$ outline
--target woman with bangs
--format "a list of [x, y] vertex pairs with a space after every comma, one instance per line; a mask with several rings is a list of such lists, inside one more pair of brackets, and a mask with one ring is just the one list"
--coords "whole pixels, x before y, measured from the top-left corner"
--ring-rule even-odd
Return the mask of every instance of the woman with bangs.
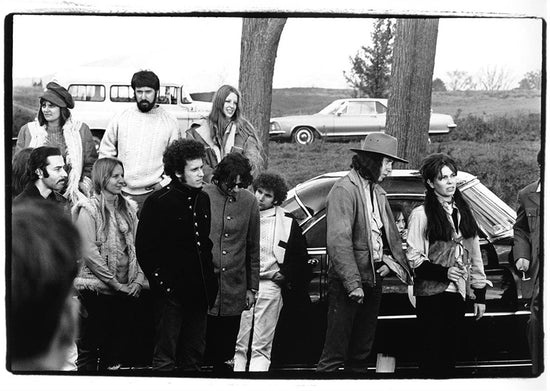
[[92, 167], [98, 156], [94, 141], [88, 125], [73, 118], [70, 111], [74, 106], [74, 101], [71, 95], [66, 89], [55, 82], [50, 82], [40, 97], [40, 107], [35, 121], [27, 123], [20, 129], [15, 149], [14, 155], [26, 148], [34, 148], [42, 146], [51, 146], [59, 148], [65, 160], [68, 177], [67, 185], [63, 192], [63, 196], [70, 201], [71, 205], [75, 205], [80, 200], [88, 196], [91, 191], [91, 173]]
[[252, 166], [252, 174], [255, 178], [262, 169], [264, 161], [262, 144], [252, 125], [242, 115], [242, 98], [240, 92], [235, 88], [229, 85], [222, 85], [213, 96], [211, 113], [199, 127], [190, 128], [187, 132], [187, 138], [192, 138], [204, 144], [206, 149], [206, 156], [204, 168], [205, 181], [210, 182], [213, 170], [226, 155], [232, 152], [240, 152], [248, 158]]
[[423, 160], [420, 170], [426, 189], [424, 204], [414, 209], [410, 215], [407, 240], [407, 257], [415, 273], [414, 290], [422, 353], [420, 359], [420, 368], [424, 376], [436, 378], [452, 377], [455, 366], [457, 352], [462, 339], [466, 336], [461, 335], [466, 309], [466, 298], [474, 300], [474, 315], [478, 321], [485, 313], [485, 298], [486, 286], [491, 283], [486, 279], [478, 236], [478, 227], [470, 208], [457, 186], [457, 166], [453, 159], [444, 154], [431, 154]]
[[124, 169], [122, 163], [114, 158], [103, 158], [96, 161], [92, 170], [93, 194], [90, 198], [77, 203], [72, 212], [83, 238], [85, 251], [80, 271], [74, 283], [79, 295], [82, 307], [80, 336], [77, 342], [78, 352], [77, 366], [79, 371], [91, 371], [117, 369], [121, 366], [122, 353], [130, 347], [128, 337], [135, 326], [136, 303], [146, 279], [137, 261], [134, 242], [138, 221], [136, 203], [120, 194], [124, 185]]

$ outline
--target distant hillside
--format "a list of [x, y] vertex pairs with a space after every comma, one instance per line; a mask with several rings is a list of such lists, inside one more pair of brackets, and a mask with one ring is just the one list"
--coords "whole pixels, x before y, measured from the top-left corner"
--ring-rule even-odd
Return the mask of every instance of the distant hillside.
[[[500, 115], [513, 116], [520, 114], [541, 113], [541, 91], [524, 91], [515, 90], [494, 92], [474, 91], [435, 92], [432, 97], [432, 111], [452, 115], [456, 121], [466, 117], [470, 114], [484, 118]], [[273, 89], [271, 117], [316, 113], [336, 99], [352, 97], [352, 89], [299, 88]], [[13, 92], [13, 109], [14, 119], [12, 131], [15, 136], [21, 125], [33, 119], [36, 115], [38, 108], [38, 97], [43, 89], [39, 87], [27, 87], [15, 86]], [[193, 99], [204, 101], [211, 101], [214, 92], [192, 93]]]
[[[510, 90], [510, 91], [460, 91], [434, 92], [432, 96], [432, 111], [442, 113], [449, 114], [454, 117], [472, 115], [482, 116], [501, 115], [514, 115], [520, 113], [541, 113], [541, 91]], [[285, 89], [273, 89], [273, 95], [271, 117], [285, 116], [316, 113], [336, 99], [353, 97], [353, 91], [349, 89], [299, 88], [287, 88]], [[211, 101], [214, 92], [191, 93], [193, 99], [204, 101]]]

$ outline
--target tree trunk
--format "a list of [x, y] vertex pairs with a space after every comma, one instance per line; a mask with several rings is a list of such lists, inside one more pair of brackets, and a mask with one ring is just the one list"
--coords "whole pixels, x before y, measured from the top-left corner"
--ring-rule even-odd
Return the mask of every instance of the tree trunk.
[[431, 109], [432, 82], [438, 30], [438, 19], [398, 19], [396, 26], [396, 37], [393, 52], [393, 60], [391, 76], [391, 90], [386, 121], [386, 132], [398, 138], [398, 154], [409, 161], [408, 167], [416, 169], [427, 153], [428, 133]]
[[262, 142], [264, 149], [264, 168], [268, 167], [270, 118], [272, 98], [272, 85], [275, 61], [279, 42], [282, 31], [286, 22], [286, 18], [243, 18], [241, 46], [239, 89], [243, 98], [242, 110], [244, 115], [252, 124], [256, 130]]

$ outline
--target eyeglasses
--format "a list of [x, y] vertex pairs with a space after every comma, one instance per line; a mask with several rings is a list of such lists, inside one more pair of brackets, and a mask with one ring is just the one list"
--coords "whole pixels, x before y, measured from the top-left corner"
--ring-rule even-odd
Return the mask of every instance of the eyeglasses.
[[239, 188], [244, 189], [248, 187], [247, 185], [241, 182], [242, 183], [230, 183], [227, 185], [228, 189], [232, 189], [237, 186]]

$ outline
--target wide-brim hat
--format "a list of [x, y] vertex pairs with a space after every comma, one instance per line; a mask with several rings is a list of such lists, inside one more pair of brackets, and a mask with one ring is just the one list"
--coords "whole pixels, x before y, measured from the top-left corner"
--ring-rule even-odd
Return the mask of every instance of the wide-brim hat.
[[361, 143], [361, 149], [352, 148], [351, 151], [358, 153], [368, 152], [373, 153], [377, 153], [390, 158], [396, 161], [399, 161], [404, 163], [408, 163], [408, 161], [402, 158], [397, 156], [397, 139], [394, 137], [385, 133], [378, 132], [374, 132], [367, 135]]
[[66, 107], [70, 109], [74, 108], [74, 101], [70, 93], [66, 89], [55, 82], [49, 82], [46, 86], [46, 88], [40, 97], [40, 98], [48, 101], [59, 107]]

